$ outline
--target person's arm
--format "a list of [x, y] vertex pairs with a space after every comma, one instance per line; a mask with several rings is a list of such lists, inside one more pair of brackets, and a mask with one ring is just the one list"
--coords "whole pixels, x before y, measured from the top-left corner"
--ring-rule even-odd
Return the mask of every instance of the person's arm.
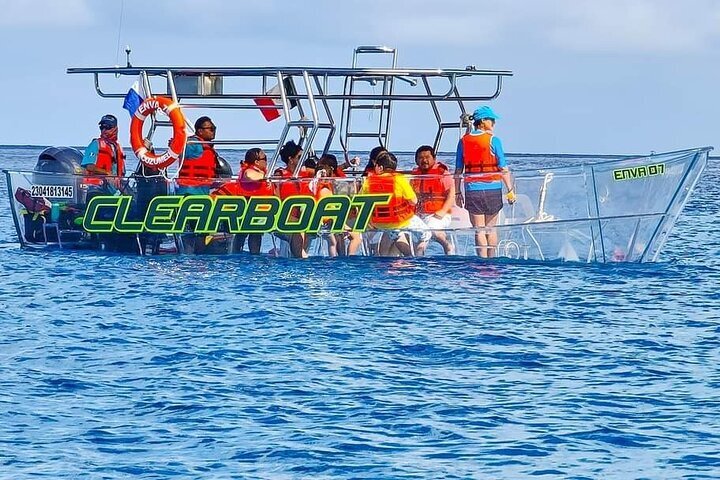
[[201, 144], [197, 143], [192, 144], [188, 143], [186, 146], [184, 153], [184, 160], [193, 160], [201, 157], [203, 153], [203, 149]]
[[441, 209], [437, 211], [434, 215], [439, 218], [441, 218], [449, 213], [455, 204], [456, 190], [455, 186], [455, 182], [449, 172], [446, 172], [442, 177], [442, 183], [445, 189], [446, 195], [445, 200]]
[[342, 171], [343, 171], [352, 167], [353, 168], [359, 166], [360, 162], [360, 158], [356, 156], [351, 159], [350, 160], [347, 156], [343, 164], [338, 165], [338, 169]]
[[333, 195], [333, 189], [326, 185], [321, 185], [321, 186], [318, 193], [318, 200]]
[[465, 127], [465, 134], [469, 134], [472, 130], [474, 124], [474, 120], [472, 114], [462, 114], [460, 117], [462, 125], [463, 123]]
[[245, 170], [243, 178], [241, 180], [247, 179], [248, 180], [256, 181], [263, 180], [265, 177], [263, 173], [259, 171], [250, 169], [246, 169], [248, 170]]
[[456, 157], [454, 177], [454, 203], [461, 207], [463, 206], [463, 200], [461, 192], [461, 177], [463, 174], [465, 169], [464, 165], [463, 154], [464, 156], [462, 138], [458, 143], [456, 151]]
[[414, 205], [417, 204], [417, 196], [410, 183], [407, 178], [403, 175], [398, 175], [396, 179], [397, 181], [396, 185], [399, 191], [397, 192], [401, 197]]
[[102, 169], [97, 167], [96, 164], [99, 152], [99, 144], [97, 139], [93, 139], [84, 151], [83, 158], [80, 165], [84, 168], [87, 173], [101, 175], [107, 175], [110, 173]]
[[109, 174], [111, 173], [104, 169], [98, 167], [94, 164], [89, 164], [85, 166], [85, 171], [88, 173], [95, 175], [111, 175]]
[[271, 182], [274, 191], [276, 196], [281, 197], [281, 188], [285, 180], [284, 172], [282, 168], [277, 168], [270, 177], [272, 178], [279, 179], [279, 181]]
[[491, 148], [496, 157], [498, 162], [498, 166], [501, 170], [502, 180], [508, 192], [507, 196], [509, 203], [514, 203], [515, 199], [515, 195], [512, 177], [509, 169], [502, 145], [501, 140], [497, 137], [493, 136], [491, 143]]

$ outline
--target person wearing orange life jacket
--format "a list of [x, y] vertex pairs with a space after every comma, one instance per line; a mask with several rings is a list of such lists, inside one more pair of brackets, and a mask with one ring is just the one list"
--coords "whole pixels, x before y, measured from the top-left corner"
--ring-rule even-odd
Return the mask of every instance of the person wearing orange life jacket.
[[[337, 157], [331, 154], [325, 154], [317, 161], [317, 167], [316, 180], [311, 184], [311, 188], [317, 200], [336, 194], [349, 194], [348, 187], [350, 182], [334, 181], [333, 179], [345, 179], [347, 176], [338, 164]], [[339, 256], [356, 255], [362, 244], [362, 237], [360, 232], [352, 231], [348, 225], [344, 225], [345, 233], [330, 234], [326, 237], [328, 244], [329, 257]], [[346, 234], [350, 241], [347, 250], [345, 248], [345, 238]]]
[[291, 196], [303, 195], [312, 196], [309, 185], [315, 172], [304, 166], [300, 168], [297, 179], [293, 179], [294, 175], [303, 152], [302, 148], [291, 139], [280, 149], [280, 158], [287, 166], [278, 168], [273, 173], [273, 177], [279, 177], [283, 180], [276, 183], [278, 196], [283, 200]]
[[[125, 173], [125, 157], [121, 146], [118, 141], [118, 134], [117, 119], [114, 115], [107, 114], [102, 117], [99, 123], [100, 137], [93, 139], [85, 150], [83, 158], [81, 162], [85, 174], [93, 175], [84, 179], [84, 183], [96, 186], [102, 186], [105, 181], [97, 176], [111, 176], [119, 178], [123, 177]], [[118, 181], [112, 183], [116, 186], [120, 185]]]
[[385, 256], [399, 253], [405, 256], [412, 256], [411, 241], [418, 243], [430, 240], [431, 234], [423, 220], [414, 213], [417, 202], [417, 197], [406, 177], [396, 171], [397, 167], [397, 158], [391, 152], [381, 152], [374, 161], [374, 174], [367, 176], [362, 186], [361, 193], [366, 194], [390, 193], [391, 197], [387, 205], [374, 207], [370, 221], [372, 227], [384, 231], [380, 241], [379, 254]]
[[464, 204], [469, 213], [471, 224], [476, 228], [475, 239], [476, 250], [481, 257], [492, 257], [496, 255], [498, 237], [496, 228], [497, 217], [503, 205], [502, 187], [504, 183], [508, 191], [507, 197], [508, 203], [514, 203], [515, 197], [512, 179], [509, 171], [500, 139], [493, 134], [496, 119], [500, 118], [489, 106], [482, 106], [475, 110], [472, 117], [474, 129], [462, 137], [458, 144], [456, 155], [456, 175], [464, 175], [465, 189]]
[[[314, 175], [314, 171], [304, 166], [300, 167], [298, 178], [295, 178], [295, 172], [302, 157], [303, 151], [301, 147], [292, 140], [284, 144], [279, 153], [281, 159], [287, 166], [276, 169], [273, 173], [273, 177], [278, 178], [279, 176], [279, 181], [275, 182], [277, 195], [283, 200], [289, 197], [296, 196], [313, 196], [310, 185]], [[292, 234], [287, 237], [290, 249], [290, 253], [293, 257], [300, 258], [306, 258], [310, 255], [308, 253], [310, 238], [304, 233]], [[290, 215], [293, 220], [299, 219], [300, 215], [299, 207], [291, 210]]]
[[[125, 174], [125, 157], [121, 146], [118, 140], [118, 130], [117, 119], [114, 115], [108, 114], [102, 117], [99, 122], [100, 136], [92, 140], [85, 150], [81, 164], [84, 174], [83, 183], [89, 187], [87, 192], [86, 201], [97, 195], [115, 194], [123, 187], [122, 180]], [[135, 236], [114, 232], [109, 233], [91, 234], [91, 238], [98, 243], [98, 247], [112, 251], [137, 252], [138, 248]], [[106, 212], [98, 215], [105, 220], [112, 220], [112, 216], [108, 218]]]
[[[434, 149], [428, 145], [423, 145], [416, 150], [415, 159], [417, 166], [412, 171], [411, 185], [418, 196], [417, 213], [423, 220], [432, 232], [432, 236], [443, 248], [445, 254], [454, 254], [454, 248], [443, 230], [448, 229], [452, 219], [450, 211], [455, 204], [455, 184], [447, 166], [437, 161]], [[415, 246], [417, 255], [423, 255], [429, 242], [425, 241]]]
[[[182, 157], [182, 161], [176, 182], [175, 193], [179, 195], [208, 195], [218, 176], [217, 172], [219, 168], [218, 156], [212, 143], [215, 138], [216, 127], [208, 116], [202, 116], [194, 123], [195, 133], [189, 137]], [[204, 253], [214, 238], [212, 235], [198, 234], [187, 232], [182, 237], [182, 243], [185, 253]], [[189, 228], [194, 230], [194, 224], [190, 224]]]
[[242, 196], [247, 198], [257, 196], [276, 196], [271, 183], [266, 178], [267, 154], [260, 148], [251, 148], [246, 152], [244, 160], [240, 164], [240, 171], [237, 180], [228, 181], [212, 192], [212, 195], [225, 195]]
[[380, 153], [387, 151], [385, 147], [381, 146], [376, 146], [370, 151], [369, 155], [368, 162], [363, 171], [362, 176], [366, 176], [374, 174], [375, 160]]
[[207, 195], [217, 176], [216, 172], [218, 167], [218, 156], [212, 143], [215, 138], [217, 128], [209, 117], [203, 115], [194, 123], [195, 134], [189, 137], [184, 153], [181, 169], [178, 173], [176, 193], [183, 195], [192, 194]]
[[267, 163], [268, 161], [266, 153], [260, 148], [251, 148], [246, 152], [244, 160], [240, 166], [240, 173], [238, 176], [238, 183], [240, 186], [241, 194], [247, 197], [256, 196], [274, 196], [274, 190], [272, 184], [266, 179], [267, 175]]
[[[240, 171], [237, 181], [228, 182], [213, 192], [213, 195], [226, 195], [243, 196], [247, 198], [255, 196], [274, 196], [274, 191], [272, 185], [266, 179], [267, 157], [266, 153], [260, 148], [251, 148], [246, 152], [244, 160], [240, 165]], [[233, 249], [236, 251], [243, 251], [246, 237], [250, 254], [259, 254], [261, 250], [262, 239], [263, 235], [255, 233], [242, 233], [235, 236]]]

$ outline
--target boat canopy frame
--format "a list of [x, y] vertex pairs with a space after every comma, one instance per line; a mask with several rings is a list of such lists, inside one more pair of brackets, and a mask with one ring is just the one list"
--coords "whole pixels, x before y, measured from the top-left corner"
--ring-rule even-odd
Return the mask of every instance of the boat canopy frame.
[[[360, 46], [355, 49], [352, 67], [224, 67], [130, 66], [75, 68], [67, 68], [67, 74], [93, 74], [96, 93], [103, 98], [125, 98], [126, 92], [108, 91], [101, 82], [102, 77], [140, 77], [144, 92], [149, 96], [158, 95], [169, 96], [183, 108], [280, 110], [285, 123], [278, 139], [226, 139], [213, 141], [217, 145], [275, 145], [275, 151], [268, 165], [269, 171], [274, 171], [280, 152], [292, 129], [297, 129], [304, 154], [295, 173], [296, 177], [305, 159], [315, 153], [314, 142], [320, 132], [325, 131], [325, 140], [320, 151], [324, 154], [328, 152], [338, 129], [330, 102], [342, 102], [339, 142], [347, 161], [349, 157], [349, 141], [352, 137], [375, 138], [384, 148], [389, 148], [392, 102], [425, 102], [430, 104], [437, 124], [437, 131], [433, 146], [437, 151], [445, 130], [465, 127], [462, 117], [466, 112], [466, 102], [484, 102], [496, 99], [501, 94], [504, 78], [514, 75], [511, 71], [478, 69], [473, 65], [460, 69], [426, 69], [397, 67], [397, 53], [395, 49], [383, 46]], [[380, 109], [377, 132], [352, 131], [350, 114], [353, 109]], [[359, 54], [392, 54], [391, 66], [366, 68], [357, 66]], [[257, 79], [253, 86], [230, 92], [223, 91], [223, 79], [233, 77]], [[490, 78], [488, 91], [480, 91], [476, 86], [470, 94], [463, 94], [458, 81], [467, 78], [471, 81]], [[452, 122], [444, 120], [438, 105], [445, 102], [457, 103], [459, 113]], [[178, 79], [183, 77], [197, 78], [198, 87], [194, 92], [178, 88]], [[356, 93], [353, 86], [358, 82], [366, 82], [371, 86], [382, 85], [381, 91], [376, 93]], [[170, 122], [158, 119], [152, 114], [149, 136], [151, 140], [157, 127], [171, 127]], [[168, 89], [163, 92], [153, 92], [151, 85], [152, 78], [163, 78]], [[398, 82], [418, 88], [419, 92], [399, 93], [395, 87]], [[432, 91], [431, 82], [447, 82], [444, 91]], [[343, 85], [342, 90], [333, 90], [334, 78]], [[254, 103], [262, 99], [272, 100], [274, 104], [268, 105]], [[297, 119], [291, 113], [292, 105], [297, 105]], [[269, 85], [277, 82], [277, 91], [269, 91]], [[361, 105], [352, 102], [378, 102]], [[221, 100], [227, 103], [211, 103]], [[297, 82], [302, 88], [295, 88]]]

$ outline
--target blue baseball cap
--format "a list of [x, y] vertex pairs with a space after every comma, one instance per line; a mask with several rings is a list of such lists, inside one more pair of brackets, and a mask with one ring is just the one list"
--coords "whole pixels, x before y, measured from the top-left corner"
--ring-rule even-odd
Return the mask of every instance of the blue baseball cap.
[[117, 127], [117, 118], [112, 115], [108, 114], [103, 116], [100, 120], [99, 125], [103, 127], [113, 128]]
[[483, 106], [476, 109], [473, 113], [473, 118], [476, 122], [482, 119], [489, 118], [495, 120], [502, 118], [496, 114], [489, 106]]

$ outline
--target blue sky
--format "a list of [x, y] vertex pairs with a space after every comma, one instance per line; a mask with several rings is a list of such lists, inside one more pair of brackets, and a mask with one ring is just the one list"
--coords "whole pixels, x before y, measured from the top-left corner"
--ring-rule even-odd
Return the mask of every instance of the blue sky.
[[[127, 145], [127, 115], [118, 101], [99, 98], [94, 92], [91, 76], [66, 75], [66, 67], [123, 65], [125, 44], [131, 45], [134, 65], [212, 65], [217, 66], [284, 65], [349, 66], [355, 45], [384, 44], [398, 48], [400, 66], [430, 68], [462, 68], [467, 65], [514, 71], [515, 76], [505, 82], [503, 93], [492, 105], [503, 117], [496, 129], [509, 152], [643, 153], [719, 143], [720, 3], [715, 0], [504, 0], [500, 2], [367, 0], [286, 2], [277, 0], [220, 1], [156, 0], [0, 0], [0, 57], [6, 65], [0, 78], [0, 144], [83, 145], [96, 134], [97, 121], [103, 113], [115, 113], [121, 120], [121, 137]], [[395, 114], [392, 148], [409, 150], [434, 138], [433, 116]], [[219, 137], [245, 134], [265, 138], [263, 121], [259, 118], [220, 122]]]

